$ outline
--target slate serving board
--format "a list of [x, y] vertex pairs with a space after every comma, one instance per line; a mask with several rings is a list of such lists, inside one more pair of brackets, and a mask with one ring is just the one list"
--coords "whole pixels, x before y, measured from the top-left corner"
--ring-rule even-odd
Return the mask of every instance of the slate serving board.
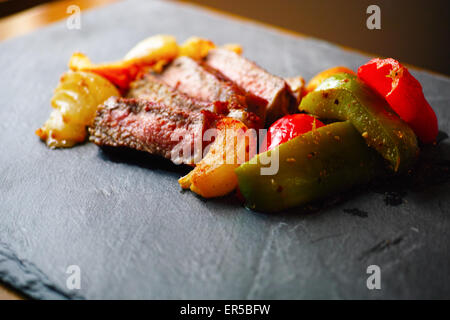
[[[158, 159], [135, 154], [127, 155], [104, 152], [91, 143], [65, 150], [49, 150], [33, 133], [46, 119], [50, 111], [49, 100], [72, 52], [77, 50], [87, 53], [95, 62], [119, 59], [139, 40], [158, 33], [174, 34], [181, 41], [192, 35], [207, 37], [220, 44], [230, 42], [243, 43], [245, 55], [277, 75], [286, 76], [302, 75], [307, 79], [323, 69], [342, 64], [355, 69], [369, 58], [321, 41], [289, 35], [253, 24], [232, 20], [184, 5], [152, 1], [126, 1], [82, 14], [81, 30], [67, 30], [65, 21], [26, 36], [0, 43], [0, 255], [0, 279], [33, 298], [58, 298], [243, 299], [359, 298], [450, 298], [450, 208], [448, 175], [449, 143], [444, 132], [449, 132], [450, 79], [418, 71], [412, 71], [423, 84], [425, 94], [438, 114], [442, 142], [427, 155], [438, 168], [425, 165], [421, 173], [433, 183], [414, 182], [407, 188], [391, 183], [359, 192], [320, 210], [295, 209], [285, 213], [267, 215], [247, 211], [232, 197], [205, 201], [188, 192], [181, 192], [176, 180], [185, 170]], [[368, 290], [366, 269], [371, 263], [381, 267], [381, 290]], [[66, 287], [66, 268], [77, 264], [81, 270], [81, 290], [71, 290]]]

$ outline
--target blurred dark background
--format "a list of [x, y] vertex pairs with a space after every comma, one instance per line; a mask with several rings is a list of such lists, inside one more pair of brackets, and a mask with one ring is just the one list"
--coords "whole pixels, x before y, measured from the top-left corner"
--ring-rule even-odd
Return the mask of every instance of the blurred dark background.
[[[389, 56], [414, 65], [450, 75], [450, 0], [297, 0], [279, 0], [275, 1], [259, 0], [192, 0], [185, 1], [204, 5], [233, 13], [292, 30], [311, 36], [319, 38], [381, 56]], [[367, 7], [373, 4], [378, 5], [381, 10], [381, 30], [368, 30], [366, 26], [366, 20], [368, 16], [366, 12]]]
[[34, 6], [44, 3], [48, 2], [52, 2], [53, 1], [39, 0], [0, 0], [0, 18], [3, 17], [16, 13]]
[[[302, 33], [306, 35], [319, 38], [376, 55], [395, 57], [403, 62], [450, 75], [450, 65], [449, 61], [450, 51], [450, 0], [294, 0], [279, 0], [275, 1], [261, 0], [182, 0], [185, 2], [197, 4], [242, 16]], [[0, 0], [0, 17], [4, 17], [36, 5], [52, 1], [38, 0]], [[366, 21], [369, 16], [366, 12], [367, 7], [373, 4], [378, 5], [381, 10], [381, 30], [367, 30]], [[77, 4], [78, 0], [74, 0], [70, 3]]]

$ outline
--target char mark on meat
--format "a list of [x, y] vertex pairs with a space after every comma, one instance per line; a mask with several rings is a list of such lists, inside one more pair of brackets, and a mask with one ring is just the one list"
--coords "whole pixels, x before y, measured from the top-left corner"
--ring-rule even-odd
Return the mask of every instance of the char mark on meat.
[[100, 146], [127, 147], [165, 157], [177, 164], [192, 164], [200, 160], [203, 152], [202, 138], [205, 130], [210, 127], [217, 118], [216, 115], [206, 110], [192, 110], [188, 108], [152, 102], [144, 99], [136, 99], [112, 97], [100, 106], [93, 124], [89, 129], [91, 141]]
[[188, 57], [183, 56], [176, 59], [168, 66], [164, 70], [158, 77], [161, 81], [191, 97], [199, 100], [209, 102], [216, 101], [229, 102], [230, 109], [241, 108], [246, 108], [245, 95], [232, 83], [220, 79], [214, 74], [207, 70], [194, 60]]
[[132, 83], [129, 91], [127, 95], [128, 98], [144, 99], [156, 103], [160, 103], [169, 106], [192, 110], [194, 111], [205, 110], [219, 114], [226, 114], [229, 112], [226, 104], [218, 102], [207, 102], [192, 98], [166, 84], [152, 74], [147, 74], [142, 78]]
[[155, 76], [159, 81], [196, 100], [212, 103], [222, 103], [226, 105], [229, 110], [229, 116], [242, 121], [249, 127], [254, 128], [258, 128], [262, 127], [262, 120], [255, 114], [248, 109], [246, 93], [243, 91], [232, 82], [226, 79], [217, 71], [199, 63], [191, 58], [182, 56], [174, 60], [170, 65], [166, 67], [162, 73]]
[[305, 85], [304, 77], [298, 76], [296, 77], [285, 78], [285, 80], [289, 88], [293, 98], [294, 98], [294, 102], [291, 106], [290, 112], [293, 113], [298, 112], [298, 107], [301, 101]]
[[253, 101], [249, 104], [254, 106], [256, 114], [265, 120], [265, 124], [269, 125], [277, 119], [289, 113], [291, 106], [295, 101], [285, 80], [271, 74], [254, 63], [239, 55], [234, 52], [223, 49], [213, 49], [209, 51], [204, 63], [211, 68], [218, 71], [227, 79], [233, 82], [240, 88], [247, 93], [248, 98], [253, 98]]

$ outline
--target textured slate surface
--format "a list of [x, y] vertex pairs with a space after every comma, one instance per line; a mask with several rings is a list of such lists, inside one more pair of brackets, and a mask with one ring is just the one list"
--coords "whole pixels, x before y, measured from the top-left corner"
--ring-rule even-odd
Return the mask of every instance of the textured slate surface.
[[[413, 181], [413, 189], [390, 185], [355, 193], [353, 197], [318, 211], [306, 213], [299, 209], [276, 215], [257, 214], [244, 210], [232, 197], [205, 202], [189, 192], [180, 192], [176, 180], [184, 171], [159, 160], [133, 155], [133, 159], [103, 152], [91, 143], [68, 150], [48, 150], [32, 132], [47, 119], [51, 94], [73, 51], [84, 51], [95, 61], [118, 59], [139, 40], [156, 33], [175, 34], [180, 41], [192, 35], [206, 36], [219, 43], [234, 42], [243, 44], [246, 55], [274, 73], [283, 76], [303, 75], [306, 79], [326, 67], [343, 64], [354, 69], [368, 58], [344, 51], [332, 45], [312, 39], [294, 37], [247, 23], [241, 23], [176, 4], [148, 1], [128, 1], [82, 14], [82, 30], [67, 30], [64, 21], [30, 35], [0, 43], [0, 211], [0, 279], [34, 298], [267, 298], [271, 299], [324, 298], [450, 298], [450, 208], [448, 175], [449, 143], [445, 138], [429, 157], [436, 166], [424, 166], [423, 175], [434, 183]], [[423, 85], [426, 96], [437, 112], [442, 132], [449, 132], [450, 79], [422, 72], [414, 72]], [[369, 291], [366, 287], [366, 267], [371, 264], [380, 265], [382, 274], [382, 290]], [[66, 267], [79, 264], [81, 271], [81, 290], [66, 289]]]

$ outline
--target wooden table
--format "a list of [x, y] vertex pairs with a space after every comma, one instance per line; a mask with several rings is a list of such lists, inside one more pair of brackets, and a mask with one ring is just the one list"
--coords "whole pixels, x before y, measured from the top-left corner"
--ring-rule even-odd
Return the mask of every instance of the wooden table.
[[0, 284], [0, 300], [16, 300], [25, 299], [20, 294]]

